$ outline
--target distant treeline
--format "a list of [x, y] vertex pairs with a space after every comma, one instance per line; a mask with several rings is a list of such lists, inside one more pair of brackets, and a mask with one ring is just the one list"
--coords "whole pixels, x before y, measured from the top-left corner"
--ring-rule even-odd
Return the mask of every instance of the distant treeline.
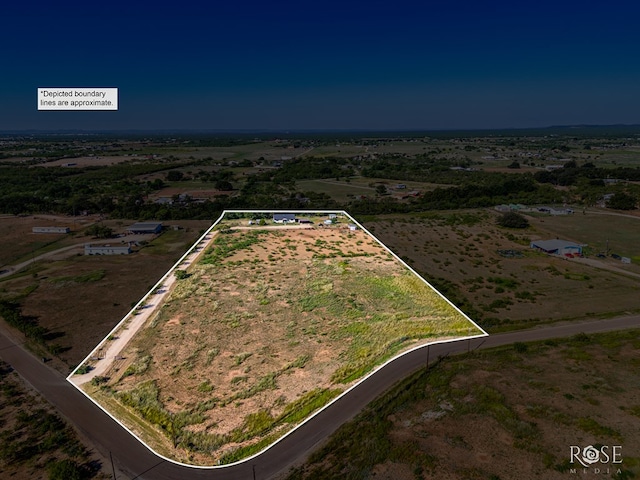
[[[103, 167], [65, 168], [28, 167], [16, 165], [0, 166], [0, 213], [18, 214], [51, 213], [77, 215], [84, 211], [109, 215], [115, 218], [157, 219], [162, 220], [215, 218], [223, 209], [312, 209], [343, 208], [355, 213], [368, 214], [487, 207], [502, 203], [550, 204], [577, 200], [591, 205], [606, 193], [621, 193], [625, 190], [630, 199], [618, 194], [618, 200], [634, 209], [638, 196], [634, 186], [605, 187], [604, 179], [640, 180], [640, 168], [624, 168], [602, 169], [588, 163], [578, 167], [572, 160], [557, 170], [537, 172], [534, 176], [528, 173], [504, 173], [450, 169], [451, 164], [466, 161], [431, 157], [427, 153], [415, 159], [393, 157], [371, 161], [353, 159], [308, 157], [283, 161], [282, 167], [248, 175], [226, 168], [183, 173], [186, 163], [177, 159], [144, 163], [126, 163]], [[385, 195], [370, 195], [365, 199], [340, 204], [324, 193], [299, 190], [295, 181], [318, 178], [334, 178], [347, 179], [354, 174], [354, 167], [361, 167], [362, 175], [404, 181], [419, 181], [443, 185], [431, 191], [423, 191], [419, 197], [402, 202]], [[149, 200], [149, 194], [166, 187], [165, 181], [197, 181], [211, 184], [211, 189], [230, 190], [236, 182], [237, 189], [232, 196], [221, 195], [205, 201], [197, 201], [183, 196], [174, 198], [172, 203], [155, 203]], [[151, 182], [140, 180], [140, 176], [163, 172]], [[211, 160], [191, 160], [188, 168], [197, 167]], [[576, 186], [571, 192], [554, 189], [555, 185]]]
[[617, 179], [631, 181], [640, 181], [640, 168], [621, 167], [615, 168], [598, 168], [592, 163], [586, 163], [578, 167], [575, 161], [569, 161], [564, 164], [562, 168], [549, 171], [544, 170], [536, 173], [534, 177], [537, 182], [544, 183], [550, 183], [563, 186], [575, 185], [581, 177], [592, 180], [592, 185], [597, 186], [604, 185], [604, 179]]
[[349, 212], [356, 214], [407, 213], [422, 211], [489, 207], [506, 203], [521, 203], [525, 204], [546, 203], [557, 203], [563, 201], [563, 193], [558, 191], [551, 187], [537, 184], [530, 175], [503, 175], [499, 174], [482, 184], [471, 184], [446, 188], [439, 188], [425, 192], [419, 197], [409, 203], [398, 202], [388, 197], [383, 197], [375, 201], [353, 201], [347, 207]]

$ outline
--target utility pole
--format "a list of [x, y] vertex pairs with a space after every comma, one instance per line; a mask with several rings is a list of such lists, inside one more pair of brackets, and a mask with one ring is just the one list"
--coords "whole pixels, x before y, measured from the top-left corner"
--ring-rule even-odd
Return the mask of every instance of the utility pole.
[[113, 460], [112, 453], [110, 450], [110, 459], [112, 468], [113, 480], [116, 480], [116, 475]]

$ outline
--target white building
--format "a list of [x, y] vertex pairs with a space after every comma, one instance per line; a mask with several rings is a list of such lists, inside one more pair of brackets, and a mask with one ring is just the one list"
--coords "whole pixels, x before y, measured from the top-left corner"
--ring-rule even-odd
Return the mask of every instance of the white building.
[[100, 245], [85, 244], [85, 255], [126, 255], [131, 253], [131, 249], [130, 244], [124, 245], [112, 245], [108, 244]]
[[33, 227], [32, 230], [33, 233], [59, 233], [66, 234], [70, 232], [70, 228], [68, 227], [59, 227], [52, 226], [48, 227]]

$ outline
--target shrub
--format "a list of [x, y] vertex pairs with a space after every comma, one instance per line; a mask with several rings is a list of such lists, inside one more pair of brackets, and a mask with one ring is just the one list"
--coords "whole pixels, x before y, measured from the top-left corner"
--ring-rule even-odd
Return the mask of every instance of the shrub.
[[523, 216], [515, 212], [507, 212], [500, 217], [497, 221], [498, 225], [508, 228], [528, 228], [529, 224], [528, 220]]
[[176, 270], [174, 273], [176, 279], [180, 280], [185, 279], [189, 277], [189, 275], [186, 270]]
[[53, 461], [47, 467], [47, 471], [49, 480], [81, 480], [86, 478], [84, 470], [78, 463], [71, 459], [63, 459], [65, 460]]

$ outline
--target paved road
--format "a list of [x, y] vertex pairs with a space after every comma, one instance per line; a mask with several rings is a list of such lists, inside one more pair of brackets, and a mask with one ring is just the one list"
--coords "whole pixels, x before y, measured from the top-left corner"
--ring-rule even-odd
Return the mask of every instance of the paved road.
[[341, 425], [352, 418], [369, 403], [401, 379], [425, 365], [428, 351], [431, 359], [441, 356], [465, 352], [469, 349], [493, 347], [507, 344], [570, 336], [580, 332], [593, 333], [640, 327], [640, 315], [605, 320], [549, 325], [527, 330], [495, 335], [488, 337], [435, 345], [407, 354], [379, 370], [360, 385], [261, 455], [240, 465], [216, 469], [194, 469], [173, 464], [157, 457], [70, 384], [61, 374], [41, 362], [6, 335], [4, 328], [0, 328], [0, 357], [11, 365], [28, 382], [34, 387], [85, 435], [107, 458], [111, 451], [119, 471], [127, 473], [118, 475], [118, 479], [213, 479], [217, 480], [242, 479], [257, 479], [266, 479], [287, 470], [293, 463], [303, 459]]

